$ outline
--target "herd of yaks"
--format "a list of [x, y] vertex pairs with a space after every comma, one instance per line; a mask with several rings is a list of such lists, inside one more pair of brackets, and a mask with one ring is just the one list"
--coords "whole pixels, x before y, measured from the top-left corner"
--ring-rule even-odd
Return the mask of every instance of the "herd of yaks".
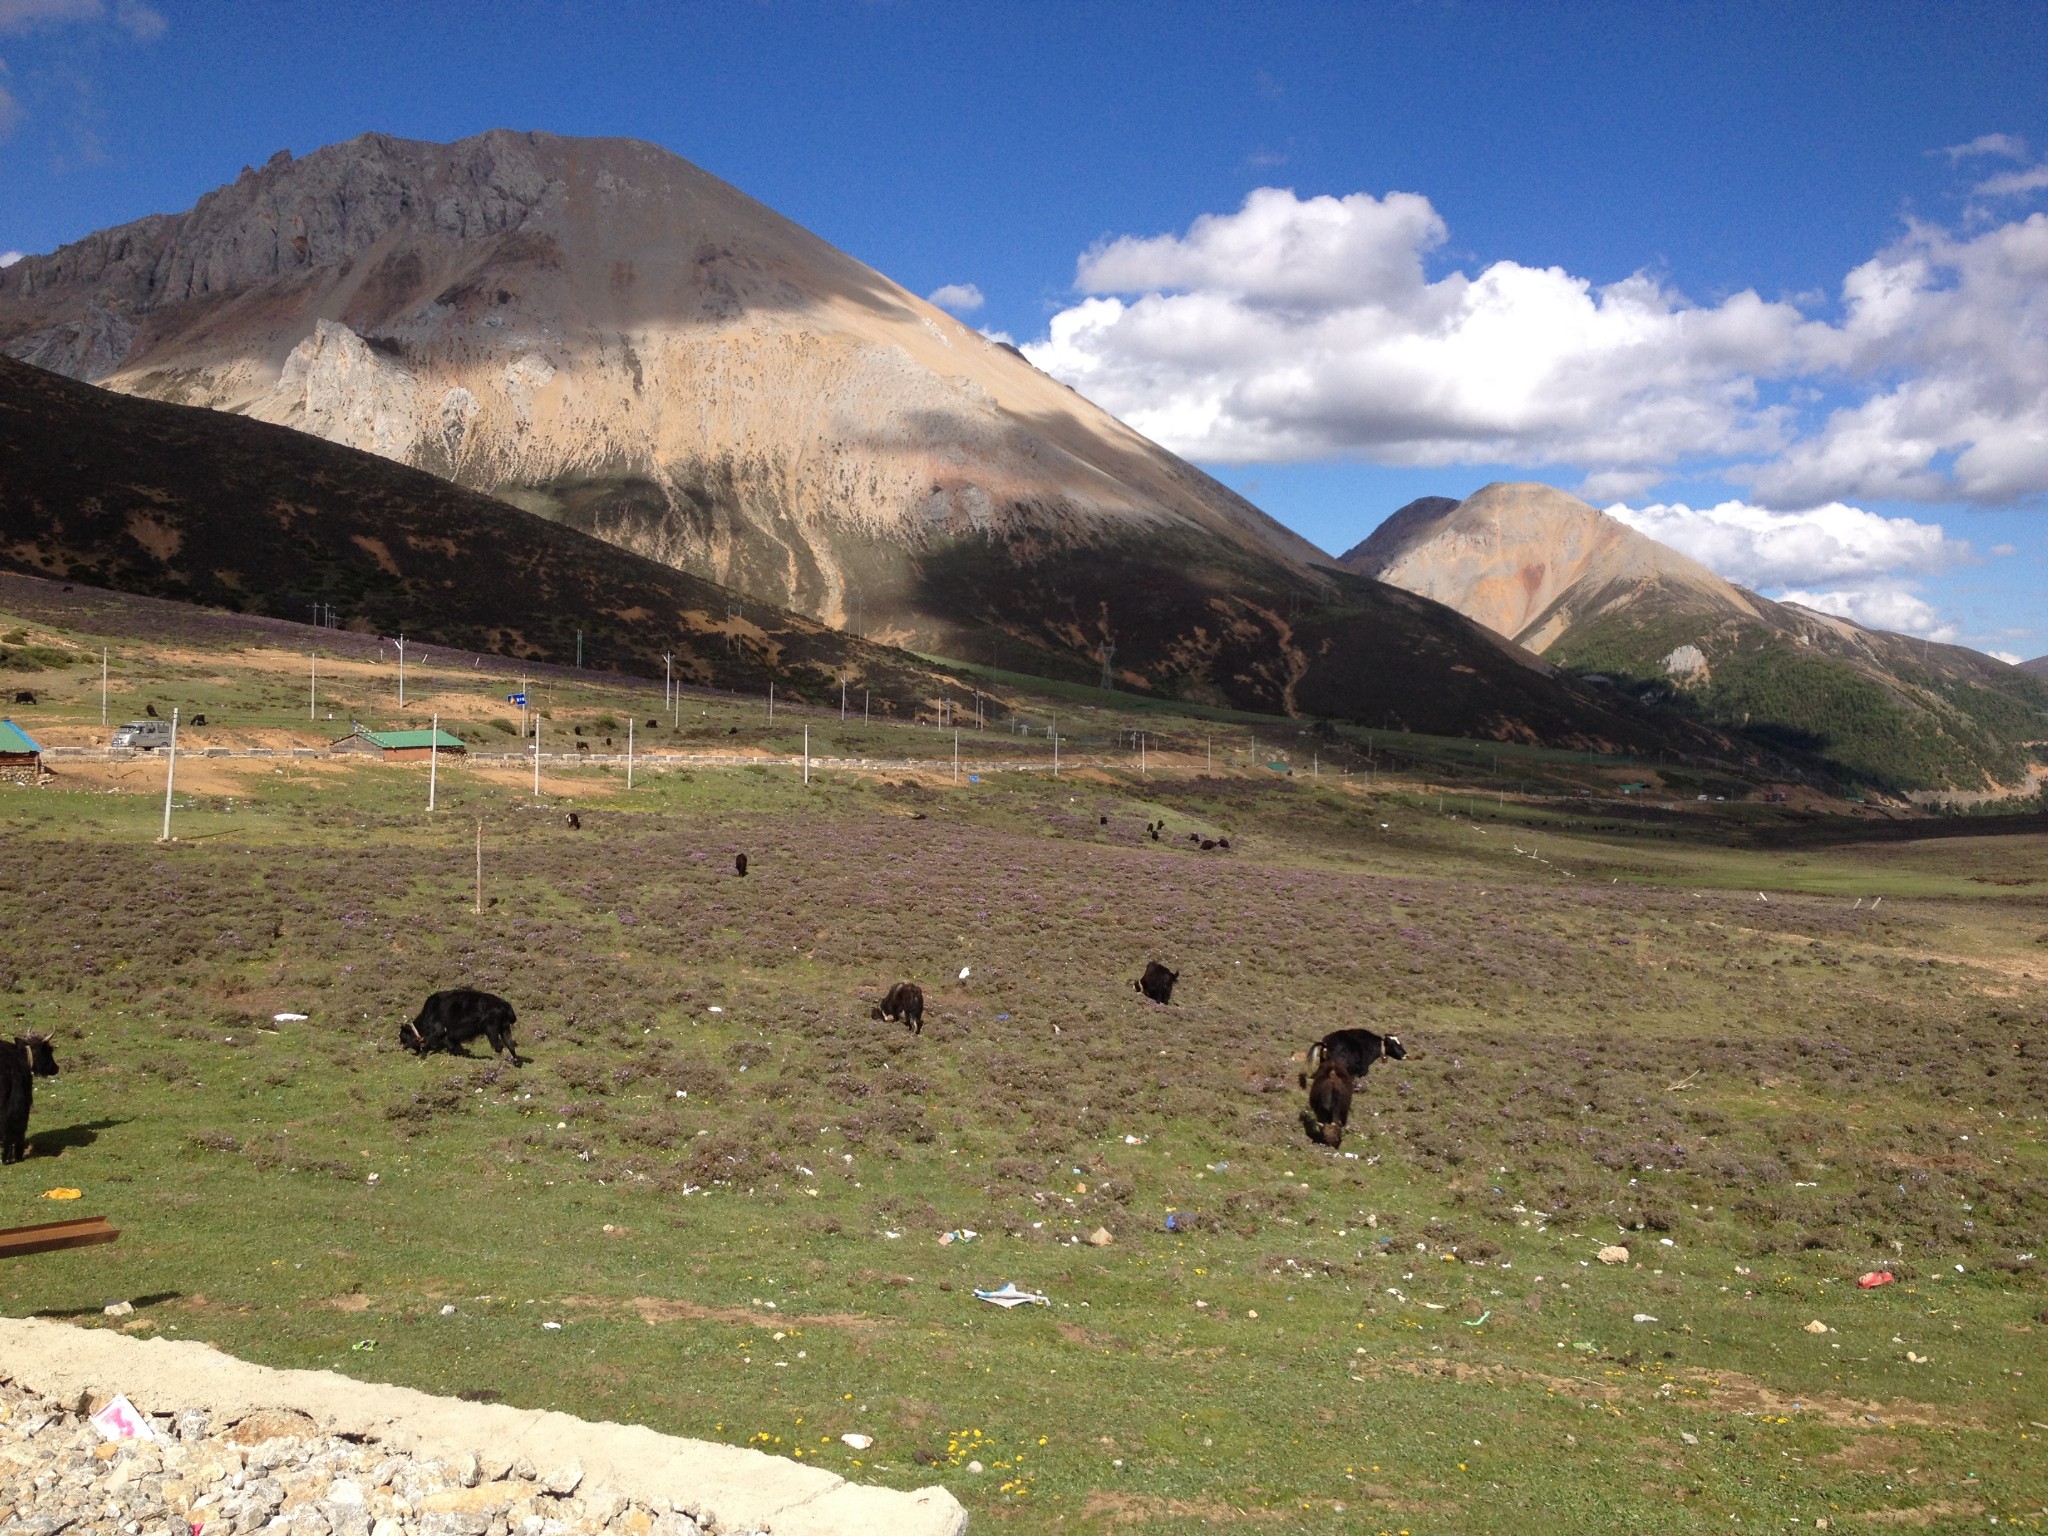
[[[1311, 1139], [1333, 1150], [1340, 1147], [1347, 1128], [1356, 1085], [1377, 1061], [1406, 1059], [1405, 1047], [1398, 1037], [1360, 1028], [1333, 1031], [1310, 1045], [1298, 1084], [1309, 1093], [1301, 1122]], [[525, 1065], [511, 1037], [516, 1015], [510, 1003], [497, 995], [465, 987], [432, 993], [416, 1018], [400, 1028], [399, 1043], [406, 1049], [422, 1056], [438, 1050], [465, 1055], [467, 1044], [481, 1036], [516, 1065]], [[897, 981], [871, 1009], [872, 1019], [902, 1024], [915, 1035], [922, 1035], [925, 997], [918, 982]], [[1169, 1006], [1179, 974], [1153, 959], [1132, 986], [1150, 1001]]]
[[[1378, 1060], [1405, 1060], [1406, 1050], [1398, 1037], [1352, 1027], [1331, 1032], [1309, 1046], [1298, 1084], [1309, 1093], [1301, 1124], [1311, 1139], [1334, 1150], [1342, 1145], [1357, 1084]], [[518, 1067], [526, 1064], [511, 1036], [517, 1017], [511, 1003], [494, 994], [467, 987], [433, 992], [414, 1019], [400, 1027], [399, 1044], [419, 1056], [438, 1051], [467, 1055], [467, 1044], [481, 1037]], [[15, 1038], [12, 1050], [0, 1049], [0, 1162], [13, 1163], [23, 1160], [35, 1077], [58, 1074], [50, 1035], [32, 1032]], [[899, 981], [871, 1009], [871, 1018], [902, 1024], [914, 1034], [922, 1035], [925, 998], [917, 982]], [[1169, 1006], [1179, 974], [1153, 959], [1132, 986], [1152, 1003]], [[747, 854], [735, 856], [736, 874], [748, 875]], [[1146, 828], [1156, 840], [1161, 823]]]

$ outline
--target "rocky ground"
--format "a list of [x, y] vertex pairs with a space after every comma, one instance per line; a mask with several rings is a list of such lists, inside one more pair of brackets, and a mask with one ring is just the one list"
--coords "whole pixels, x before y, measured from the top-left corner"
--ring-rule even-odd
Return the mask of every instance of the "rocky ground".
[[486, 1450], [441, 1460], [395, 1454], [374, 1440], [322, 1435], [302, 1414], [263, 1410], [231, 1424], [214, 1422], [202, 1410], [148, 1414], [155, 1438], [108, 1442], [86, 1417], [100, 1401], [57, 1402], [7, 1387], [0, 1389], [0, 1536], [251, 1536], [258, 1531], [301, 1536], [699, 1536], [700, 1524], [684, 1511], [644, 1506], [588, 1486], [578, 1463], [543, 1468]]

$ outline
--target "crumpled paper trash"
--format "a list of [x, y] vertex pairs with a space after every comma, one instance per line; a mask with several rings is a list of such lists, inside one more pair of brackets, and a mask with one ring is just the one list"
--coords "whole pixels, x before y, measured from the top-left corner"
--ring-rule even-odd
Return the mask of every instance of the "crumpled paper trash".
[[1050, 1306], [1049, 1298], [1041, 1293], [1020, 1290], [1013, 1282], [1007, 1282], [1000, 1289], [987, 1291], [978, 1289], [974, 1291], [975, 1298], [1009, 1309], [1025, 1304], [1044, 1306]]

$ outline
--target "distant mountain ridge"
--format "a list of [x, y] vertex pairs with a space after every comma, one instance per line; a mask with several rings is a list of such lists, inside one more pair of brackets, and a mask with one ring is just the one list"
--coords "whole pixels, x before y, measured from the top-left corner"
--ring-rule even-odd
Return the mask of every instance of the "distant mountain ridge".
[[1534, 483], [1496, 483], [1465, 499], [1425, 498], [1399, 510], [1341, 560], [1346, 567], [1436, 599], [1565, 667], [1673, 694], [1708, 721], [1808, 755], [1888, 788], [1901, 790], [2026, 785], [2029, 765], [2048, 740], [2048, 687], [2032, 667], [2014, 668], [1976, 651], [1863, 628], [1843, 618], [1760, 597], [1562, 491]]
[[1760, 600], [1693, 561], [1561, 491], [1536, 483], [1495, 483], [1461, 502], [1439, 497], [1424, 498], [1401, 509], [1340, 560], [1346, 567], [1446, 603], [1541, 655], [1578, 623], [1655, 590], [1662, 601], [1682, 601], [1755, 619]]
[[272, 421], [450, 479], [678, 570], [876, 640], [1014, 670], [1208, 703], [1586, 746], [1650, 742], [1654, 728], [1438, 605], [1352, 574], [1200, 470], [1159, 448], [1025, 361], [698, 167], [644, 142], [494, 131], [447, 145], [368, 135], [295, 159], [282, 153], [179, 214], [151, 216], [0, 270], [0, 352], [121, 392]]
[[2020, 669], [2037, 676], [2048, 678], [2048, 655], [2019, 663]]
[[[1000, 552], [1007, 567], [1163, 536], [1316, 596], [1329, 558], [1228, 489], [1148, 441], [999, 345], [701, 169], [646, 143], [495, 131], [445, 146], [371, 134], [294, 159], [283, 152], [177, 215], [153, 215], [0, 270], [0, 351], [123, 392], [249, 414], [426, 469], [671, 564], [878, 638], [943, 650], [958, 630], [985, 624], [991, 593], [959, 591], [981, 562], [946, 559], [956, 549]], [[1085, 654], [1118, 640], [1116, 620], [1078, 602], [1018, 638]]]

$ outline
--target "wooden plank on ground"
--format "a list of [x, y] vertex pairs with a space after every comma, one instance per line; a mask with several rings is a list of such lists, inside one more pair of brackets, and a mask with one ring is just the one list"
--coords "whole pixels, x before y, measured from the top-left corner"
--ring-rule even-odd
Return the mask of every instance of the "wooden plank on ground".
[[89, 1217], [0, 1230], [0, 1258], [4, 1258], [115, 1242], [121, 1234], [103, 1217]]

